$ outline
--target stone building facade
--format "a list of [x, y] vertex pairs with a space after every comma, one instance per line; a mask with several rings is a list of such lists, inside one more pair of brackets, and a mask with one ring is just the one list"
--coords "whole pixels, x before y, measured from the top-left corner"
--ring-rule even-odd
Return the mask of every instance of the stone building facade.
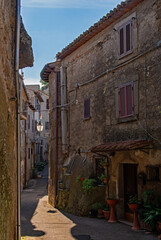
[[27, 144], [28, 152], [28, 163], [30, 167], [30, 172], [28, 176], [28, 180], [31, 178], [33, 169], [35, 163], [40, 162], [41, 155], [40, 152], [40, 147], [41, 143], [40, 134], [37, 130], [37, 123], [38, 123], [40, 119], [41, 109], [41, 104], [43, 101], [43, 100], [40, 93], [39, 94], [40, 89], [40, 85], [26, 85], [26, 88], [29, 96], [30, 102], [33, 107], [33, 109], [30, 109], [28, 112], [27, 127], [28, 145]]
[[[144, 189], [154, 189], [161, 193], [161, 116], [157, 107], [161, 105], [161, 32], [161, 0], [129, 0], [119, 5], [70, 44], [57, 54], [57, 62], [46, 64], [41, 73], [42, 80], [49, 81], [50, 116], [49, 185], [49, 202], [68, 211], [78, 214], [87, 214], [89, 208], [94, 201], [109, 197], [120, 198], [117, 207], [117, 218], [126, 218], [128, 196], [137, 194], [140, 198]], [[105, 171], [109, 177], [109, 181], [103, 190], [98, 189], [90, 196], [85, 196], [76, 180], [78, 176], [99, 178], [99, 171], [101, 159], [106, 161]]]
[[[1, 112], [0, 117], [0, 207], [1, 211], [0, 216], [0, 240], [11, 239], [16, 239], [17, 232], [16, 227], [17, 229], [17, 153], [16, 149], [17, 143], [16, 136], [17, 132], [16, 123], [16, 94], [15, 83], [16, 85], [15, 76], [15, 49], [16, 13], [16, 1], [9, 1], [11, 0], [3, 1], [1, 0], [0, 3], [0, 43], [1, 41], [0, 50], [0, 97], [1, 101], [0, 108]], [[33, 56], [30, 55], [30, 65], [34, 64], [33, 63]], [[20, 69], [23, 63], [23, 55], [22, 57], [22, 62], [20, 62]], [[23, 37], [25, 38], [25, 34]], [[29, 47], [31, 48], [31, 44]]]
[[48, 144], [49, 132], [49, 89], [48, 87], [45, 89], [40, 91], [41, 96], [43, 100], [43, 102], [41, 102], [41, 109], [42, 117], [41, 122], [43, 125], [43, 130], [44, 131], [40, 132], [40, 142], [41, 140], [40, 151], [41, 159], [39, 160], [43, 161], [48, 162], [49, 142]]

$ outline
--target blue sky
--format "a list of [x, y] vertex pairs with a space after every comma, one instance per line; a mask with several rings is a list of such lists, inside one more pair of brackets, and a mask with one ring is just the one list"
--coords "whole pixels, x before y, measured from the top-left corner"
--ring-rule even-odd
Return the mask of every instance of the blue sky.
[[119, 4], [122, 1], [116, 0], [54, 0], [22, 0], [21, 5], [21, 12], [23, 19], [24, 24], [27, 31], [32, 38], [32, 43], [34, 55], [34, 66], [31, 68], [24, 68], [25, 80], [25, 84], [38, 84], [40, 80], [40, 73], [45, 64], [55, 61], [55, 55], [76, 38], [83, 32], [105, 15], [111, 10]]

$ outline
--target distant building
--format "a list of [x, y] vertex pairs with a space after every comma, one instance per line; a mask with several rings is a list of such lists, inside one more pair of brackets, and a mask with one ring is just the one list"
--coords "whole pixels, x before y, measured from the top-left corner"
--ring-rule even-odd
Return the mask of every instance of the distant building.
[[40, 142], [41, 140], [40, 149], [40, 161], [44, 161], [48, 162], [49, 143], [48, 138], [49, 140], [49, 88], [47, 88], [45, 89], [40, 91], [41, 96], [43, 100], [43, 102], [41, 102], [41, 111], [42, 113], [41, 122], [43, 125], [43, 130], [44, 131], [40, 132]]
[[[26, 86], [30, 101], [34, 107], [34, 111], [33, 113], [31, 109], [28, 113], [28, 121], [27, 119], [28, 125], [28, 135], [30, 139], [29, 141], [32, 142], [32, 146], [28, 147], [29, 148], [33, 149], [32, 152], [33, 157], [32, 155], [33, 160], [30, 162], [34, 163], [32, 165], [41, 161], [45, 161], [48, 162], [48, 145], [49, 125], [49, 101], [48, 103], [49, 95], [48, 97], [49, 92], [48, 88], [44, 90], [40, 91], [40, 85], [26, 85]], [[37, 125], [40, 121], [43, 126], [43, 131], [38, 133], [37, 129]]]

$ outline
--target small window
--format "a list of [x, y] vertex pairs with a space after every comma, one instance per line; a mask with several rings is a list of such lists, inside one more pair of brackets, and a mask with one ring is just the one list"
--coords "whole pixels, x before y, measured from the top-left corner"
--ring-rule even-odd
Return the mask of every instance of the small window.
[[45, 130], [49, 130], [49, 122], [45, 122]]
[[28, 129], [30, 129], [30, 115], [28, 115]]
[[37, 131], [37, 121], [35, 119], [35, 131]]
[[36, 131], [35, 130], [34, 122], [36, 121], [32, 120], [32, 132]]
[[161, 171], [161, 167], [157, 166], [148, 166], [146, 167], [147, 175], [147, 180], [152, 181], [161, 181], [161, 175], [160, 177]]
[[49, 109], [49, 99], [46, 99], [46, 109]]
[[132, 52], [132, 23], [133, 22], [129, 21], [127, 22], [118, 29], [118, 41], [119, 57], [122, 57]]
[[84, 119], [86, 119], [90, 118], [90, 98], [86, 99], [84, 101]]
[[133, 88], [133, 83], [129, 83], [131, 84], [127, 84], [123, 86], [119, 87], [119, 117], [121, 118], [128, 117], [134, 115], [134, 109]]
[[28, 148], [28, 159], [30, 159], [30, 148]]

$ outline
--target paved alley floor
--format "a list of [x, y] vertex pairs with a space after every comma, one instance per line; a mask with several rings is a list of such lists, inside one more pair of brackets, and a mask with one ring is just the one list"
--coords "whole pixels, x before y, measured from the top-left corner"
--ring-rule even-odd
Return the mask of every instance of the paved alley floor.
[[150, 234], [146, 234], [145, 231], [133, 231], [130, 226], [120, 223], [108, 223], [107, 220], [101, 219], [81, 217], [75, 216], [71, 214], [64, 212], [54, 208], [48, 204], [47, 189], [47, 166], [42, 173], [42, 178], [38, 179], [32, 179], [29, 183], [28, 187], [24, 190], [22, 194], [21, 206], [21, 214], [22, 236], [24, 236], [23, 240], [75, 240], [73, 239], [82, 240], [117, 240], [115, 239], [124, 240], [157, 240], [157, 236]]

